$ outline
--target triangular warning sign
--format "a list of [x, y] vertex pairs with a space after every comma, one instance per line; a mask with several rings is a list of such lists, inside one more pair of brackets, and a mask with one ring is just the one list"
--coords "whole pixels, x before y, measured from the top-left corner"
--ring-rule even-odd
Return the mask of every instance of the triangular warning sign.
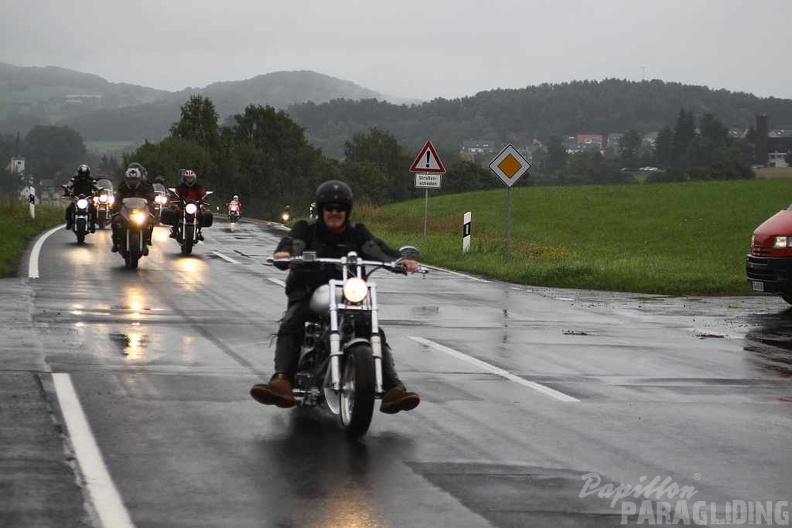
[[417, 173], [445, 173], [446, 171], [430, 140], [427, 141], [410, 168], [410, 172]]

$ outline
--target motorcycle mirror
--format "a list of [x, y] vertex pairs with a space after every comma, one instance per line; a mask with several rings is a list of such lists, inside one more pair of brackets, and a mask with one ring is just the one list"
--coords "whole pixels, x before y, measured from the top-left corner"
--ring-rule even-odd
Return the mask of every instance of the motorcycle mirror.
[[205, 196], [209, 196], [209, 195], [213, 194], [213, 191], [206, 191]]
[[420, 253], [417, 247], [411, 246], [403, 246], [399, 248], [399, 252], [402, 258], [410, 260], [415, 260], [419, 257]]

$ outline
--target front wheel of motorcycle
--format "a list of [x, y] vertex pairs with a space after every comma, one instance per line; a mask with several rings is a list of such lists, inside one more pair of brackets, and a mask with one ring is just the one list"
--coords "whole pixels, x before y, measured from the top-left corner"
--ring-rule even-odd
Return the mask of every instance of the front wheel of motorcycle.
[[368, 345], [361, 344], [353, 347], [347, 352], [343, 368], [341, 390], [339, 397], [340, 409], [340, 419], [349, 437], [353, 438], [365, 435], [369, 428], [372, 418], [375, 399], [375, 373], [373, 357], [371, 349]]

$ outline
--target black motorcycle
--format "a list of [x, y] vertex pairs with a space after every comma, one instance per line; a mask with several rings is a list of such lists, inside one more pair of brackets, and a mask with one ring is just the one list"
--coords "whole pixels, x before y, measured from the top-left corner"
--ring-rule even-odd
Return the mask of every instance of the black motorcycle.
[[130, 197], [123, 199], [119, 213], [112, 220], [117, 223], [119, 240], [119, 254], [124, 260], [126, 269], [137, 269], [139, 258], [149, 254], [146, 236], [153, 220], [146, 198]]

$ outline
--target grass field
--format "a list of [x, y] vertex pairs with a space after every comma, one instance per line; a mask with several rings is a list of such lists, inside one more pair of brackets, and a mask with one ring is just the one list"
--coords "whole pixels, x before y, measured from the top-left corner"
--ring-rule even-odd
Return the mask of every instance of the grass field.
[[64, 222], [64, 207], [50, 207], [36, 206], [36, 220], [31, 219], [28, 204], [6, 197], [0, 197], [0, 207], [4, 212], [3, 222], [0, 222], [0, 277], [11, 277], [16, 275], [21, 255], [29, 242], [39, 233], [49, 228]]
[[[507, 259], [507, 189], [456, 195], [430, 196], [428, 239], [423, 238], [424, 199], [376, 208], [357, 207], [354, 219], [366, 222], [375, 233], [394, 245], [411, 243], [422, 249], [423, 262], [530, 285], [671, 294], [699, 295], [749, 294], [745, 284], [745, 259], [754, 227], [779, 210], [787, 207], [792, 199], [792, 182], [781, 179], [617, 186], [513, 188], [512, 255]], [[472, 211], [472, 250], [466, 254], [461, 251], [462, 219], [465, 211]]]

